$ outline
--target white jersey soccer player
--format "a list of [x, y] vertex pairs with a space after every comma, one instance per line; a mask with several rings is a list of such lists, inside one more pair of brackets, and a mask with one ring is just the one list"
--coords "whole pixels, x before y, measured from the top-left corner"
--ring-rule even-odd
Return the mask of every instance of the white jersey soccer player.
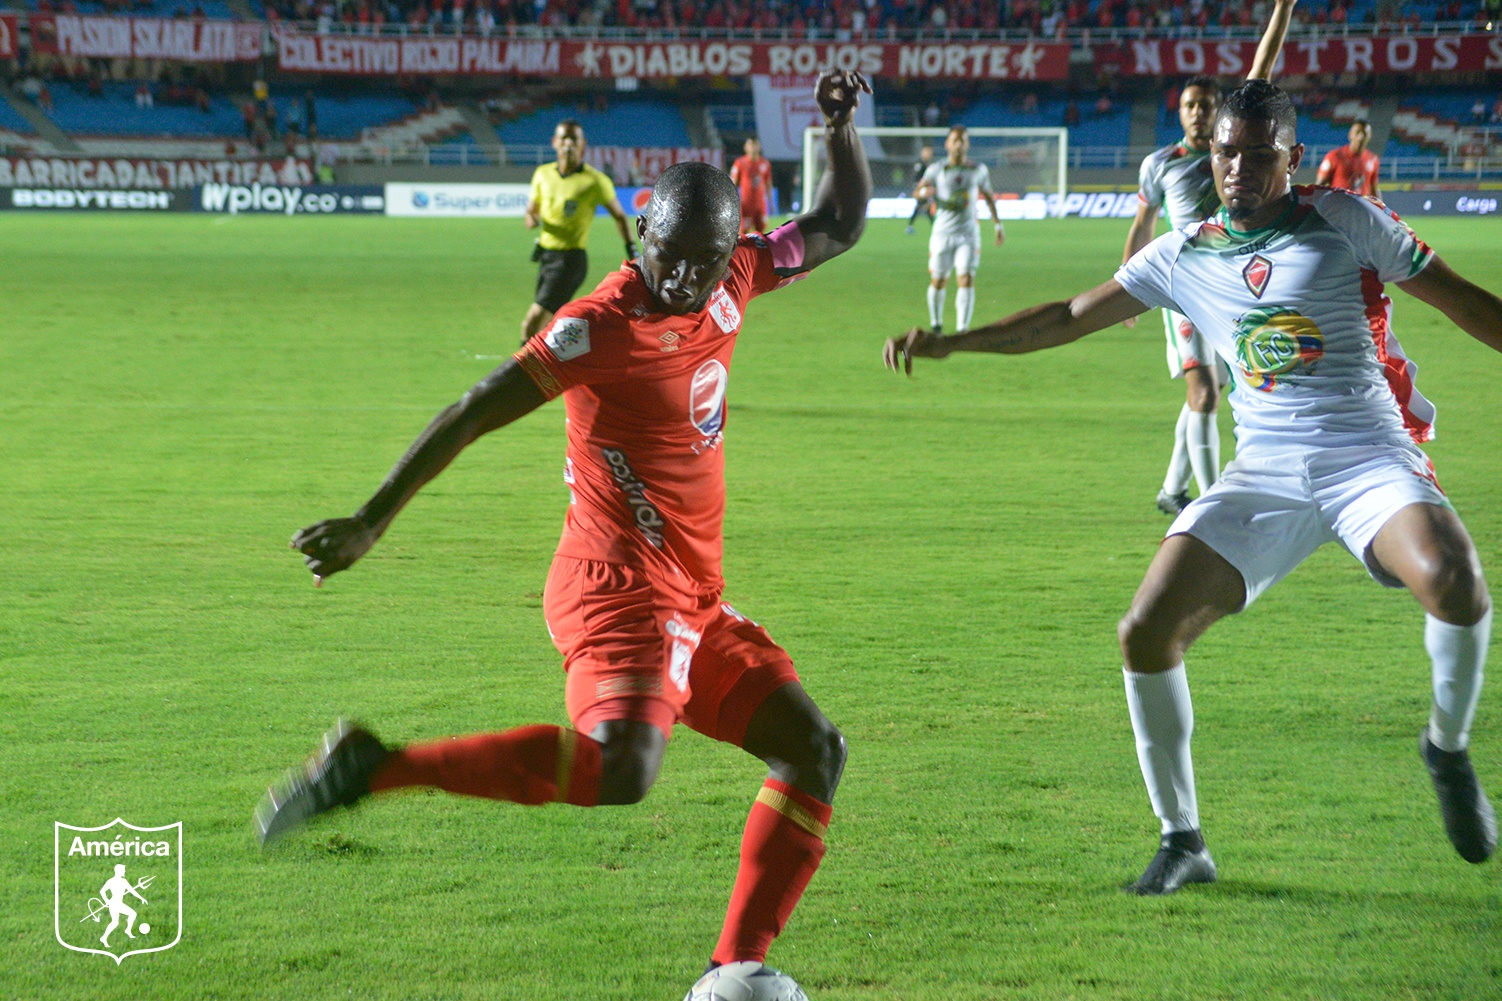
[[929, 246], [929, 271], [931, 279], [927, 295], [932, 330], [942, 329], [946, 282], [951, 270], [956, 274], [958, 289], [956, 299], [956, 327], [961, 331], [968, 329], [973, 314], [974, 302], [973, 277], [979, 266], [981, 241], [976, 202], [983, 198], [987, 202], [995, 229], [995, 242], [999, 245], [1004, 241], [1004, 229], [997, 213], [988, 167], [968, 160], [969, 138], [965, 126], [951, 127], [945, 141], [946, 159], [929, 166], [920, 179], [914, 194], [920, 201], [928, 196], [935, 200], [936, 208]]
[[943, 337], [919, 329], [888, 341], [883, 357], [892, 368], [961, 350], [1019, 353], [1058, 346], [1157, 306], [1184, 313], [1235, 372], [1231, 401], [1237, 420], [1237, 456], [1214, 485], [1176, 517], [1118, 628], [1127, 698], [1142, 774], [1163, 834], [1158, 853], [1130, 890], [1140, 894], [1170, 894], [1188, 882], [1213, 882], [1217, 873], [1201, 834], [1190, 749], [1194, 717], [1183, 662], [1188, 647], [1221, 617], [1242, 611], [1325, 542], [1340, 542], [1381, 585], [1408, 588], [1426, 613], [1425, 646], [1431, 660], [1433, 701], [1418, 746], [1435, 788], [1447, 834], [1465, 861], [1483, 862], [1497, 847], [1496, 819], [1468, 757], [1469, 733], [1481, 690], [1492, 618], [1491, 603], [1474, 545], [1417, 444], [1432, 438], [1435, 409], [1415, 387], [1416, 370], [1393, 335], [1389, 283], [1435, 307], [1466, 333], [1502, 353], [1502, 299], [1457, 275], [1380, 202], [1339, 190], [1290, 187], [1302, 157], [1293, 104], [1281, 89], [1255, 79], [1227, 98], [1215, 125], [1210, 155], [1224, 209], [1213, 218], [1164, 235], [1125, 262], [1113, 280], [1066, 301], [1037, 306], [967, 334]]
[[[1188, 80], [1181, 90], [1178, 111], [1184, 138], [1152, 153], [1142, 161], [1139, 173], [1139, 209], [1127, 236], [1123, 263], [1153, 239], [1158, 209], [1163, 208], [1173, 229], [1207, 218], [1221, 207], [1209, 162], [1210, 133], [1219, 104], [1220, 90], [1214, 77], [1200, 76]], [[1169, 377], [1185, 382], [1186, 400], [1177, 419], [1172, 454], [1156, 503], [1160, 510], [1175, 515], [1187, 505], [1191, 472], [1202, 496], [1219, 476], [1220, 444], [1216, 412], [1220, 389], [1229, 374], [1186, 316], [1170, 310], [1163, 311]], [[1294, 0], [1276, 0], [1247, 79], [1268, 79], [1289, 25]]]

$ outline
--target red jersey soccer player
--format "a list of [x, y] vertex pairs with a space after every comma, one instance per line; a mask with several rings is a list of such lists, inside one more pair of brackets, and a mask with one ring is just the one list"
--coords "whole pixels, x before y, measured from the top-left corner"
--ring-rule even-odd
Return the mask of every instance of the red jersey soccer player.
[[761, 155], [761, 144], [755, 137], [747, 139], [744, 145], [745, 153], [733, 163], [730, 173], [731, 179], [737, 183], [740, 195], [742, 234], [765, 232], [768, 212], [768, 194], [772, 181], [770, 162]]
[[304, 528], [292, 540], [318, 578], [346, 569], [371, 548], [405, 504], [472, 441], [563, 395], [569, 417], [567, 474], [573, 499], [543, 598], [548, 626], [565, 660], [567, 708], [575, 729], [542, 725], [389, 749], [366, 731], [341, 724], [312, 759], [267, 794], [255, 817], [264, 842], [320, 813], [382, 790], [419, 785], [527, 804], [561, 801], [581, 806], [638, 803], [653, 783], [674, 721], [745, 749], [771, 767], [744, 830], [740, 867], [712, 964], [763, 960], [817, 867], [845, 757], [844, 739], [803, 690], [789, 657], [761, 627], [722, 603], [723, 430], [729, 364], [747, 304], [850, 248], [861, 235], [872, 181], [851, 115], [867, 82], [856, 72], [821, 75], [815, 93], [826, 119], [829, 174], [812, 209], [768, 236], [738, 238], [738, 193], [725, 174], [703, 163], [679, 163], [663, 173], [637, 226], [642, 251], [589, 295], [561, 308], [550, 327], [435, 419], [359, 513]]
[[1317, 173], [1316, 184], [1340, 188], [1375, 198], [1379, 197], [1378, 182], [1380, 163], [1378, 156], [1367, 148], [1371, 134], [1371, 128], [1367, 120], [1358, 118], [1350, 125], [1348, 145], [1330, 151], [1322, 161]]

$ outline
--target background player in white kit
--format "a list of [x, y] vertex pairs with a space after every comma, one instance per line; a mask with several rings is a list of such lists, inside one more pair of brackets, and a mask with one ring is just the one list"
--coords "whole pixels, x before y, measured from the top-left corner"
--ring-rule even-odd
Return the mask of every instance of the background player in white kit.
[[1216, 184], [1226, 209], [1213, 218], [1164, 235], [1120, 268], [1114, 279], [1069, 301], [1037, 306], [968, 334], [945, 337], [919, 330], [886, 342], [885, 359], [890, 368], [960, 350], [1019, 353], [1061, 345], [1156, 306], [1184, 313], [1238, 373], [1231, 399], [1238, 421], [1238, 453], [1220, 481], [1176, 518], [1119, 627], [1127, 696], [1141, 770], [1162, 829], [1161, 849], [1131, 890], [1140, 894], [1170, 894], [1187, 882], [1213, 882], [1217, 872], [1201, 836], [1190, 751], [1193, 716], [1183, 663], [1185, 650], [1218, 619], [1242, 610], [1326, 541], [1340, 541], [1382, 585], [1408, 588], [1426, 612], [1425, 644], [1432, 663], [1433, 703], [1418, 745], [1436, 790], [1448, 836], [1462, 858], [1479, 864], [1496, 849], [1496, 820], [1468, 758], [1469, 731], [1480, 692], [1492, 618], [1490, 598], [1473, 544], [1416, 442], [1431, 438], [1434, 410], [1413, 385], [1414, 370], [1392, 333], [1389, 281], [1437, 309], [1474, 338], [1502, 353], [1502, 299], [1457, 275], [1379, 202], [1338, 190], [1289, 186], [1302, 157], [1292, 103], [1281, 90], [1259, 79], [1229, 96], [1215, 125], [1211, 152]]
[[[1165, 210], [1172, 229], [1207, 218], [1221, 207], [1209, 163], [1210, 138], [1220, 101], [1220, 88], [1212, 76], [1196, 76], [1185, 82], [1180, 95], [1178, 111], [1185, 138], [1155, 151], [1143, 160], [1139, 172], [1139, 210], [1127, 234], [1123, 264], [1154, 239], [1159, 207]], [[1202, 496], [1219, 476], [1220, 442], [1216, 416], [1219, 393], [1229, 373], [1187, 318], [1172, 310], [1163, 310], [1170, 378], [1184, 378], [1187, 399], [1178, 416], [1170, 462], [1156, 504], [1165, 514], [1177, 514], [1189, 503], [1188, 490], [1191, 470]], [[1295, 0], [1277, 0], [1247, 78], [1269, 80], [1290, 22]], [[1124, 325], [1135, 326], [1133, 318]]]
[[929, 272], [932, 278], [927, 293], [931, 326], [934, 331], [941, 331], [948, 274], [953, 271], [957, 278], [956, 327], [960, 332], [968, 329], [974, 310], [973, 279], [979, 264], [981, 240], [976, 205], [978, 197], [986, 200], [994, 226], [995, 244], [1000, 246], [1005, 238], [1004, 228], [998, 216], [988, 168], [968, 160], [969, 136], [965, 125], [954, 125], [945, 138], [946, 160], [932, 165], [923, 174], [914, 193], [917, 200], [935, 199], [936, 207], [929, 247]]

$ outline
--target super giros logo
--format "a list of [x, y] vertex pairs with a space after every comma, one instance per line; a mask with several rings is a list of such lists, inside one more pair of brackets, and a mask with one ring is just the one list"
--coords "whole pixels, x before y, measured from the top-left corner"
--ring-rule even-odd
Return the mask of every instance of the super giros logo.
[[1292, 309], [1279, 306], [1249, 311], [1238, 320], [1235, 335], [1238, 366], [1250, 386], [1258, 391], [1272, 392], [1280, 379], [1297, 370], [1310, 368], [1324, 353], [1324, 336], [1312, 320]]

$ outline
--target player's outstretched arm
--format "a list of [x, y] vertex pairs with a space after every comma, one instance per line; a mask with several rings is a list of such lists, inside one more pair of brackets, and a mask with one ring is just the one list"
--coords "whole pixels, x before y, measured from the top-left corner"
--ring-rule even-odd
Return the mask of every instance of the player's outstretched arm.
[[887, 340], [883, 354], [885, 366], [894, 371], [900, 367], [911, 376], [913, 358], [922, 357], [940, 359], [956, 351], [1020, 354], [1070, 343], [1086, 335], [1147, 311], [1148, 307], [1130, 295], [1115, 279], [1067, 300], [1034, 306], [994, 323], [962, 333], [947, 336], [916, 328], [905, 335]]
[[1267, 27], [1259, 43], [1252, 68], [1247, 77], [1248, 80], [1260, 79], [1270, 81], [1274, 65], [1284, 42], [1290, 23], [1296, 0], [1275, 0], [1273, 10]]
[[371, 548], [410, 499], [427, 483], [437, 476], [463, 449], [484, 434], [517, 420], [546, 402], [544, 395], [516, 361], [511, 359], [478, 383], [463, 398], [440, 413], [409, 448], [374, 495], [352, 517], [326, 520], [296, 532], [290, 546], [304, 554], [306, 564], [315, 576], [315, 584], [321, 585], [322, 578], [350, 567]]
[[1464, 331], [1498, 352], [1502, 352], [1502, 299], [1461, 276], [1436, 255], [1415, 277], [1397, 284], [1399, 288], [1439, 310]]
[[853, 247], [863, 231], [866, 219], [866, 208], [872, 192], [872, 182], [865, 152], [853, 123], [853, 114], [862, 93], [872, 94], [870, 85], [860, 73], [852, 70], [822, 73], [816, 85], [816, 97], [826, 121], [825, 139], [828, 165], [808, 211], [795, 219], [804, 241], [803, 268], [812, 269]]

